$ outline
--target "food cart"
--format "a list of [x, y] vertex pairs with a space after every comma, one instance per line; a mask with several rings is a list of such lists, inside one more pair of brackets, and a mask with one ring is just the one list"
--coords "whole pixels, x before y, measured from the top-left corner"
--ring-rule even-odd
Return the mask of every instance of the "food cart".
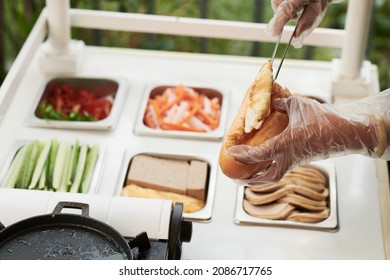
[[[206, 161], [209, 168], [206, 205], [200, 212], [191, 214], [183, 213], [183, 221], [192, 221], [192, 235], [182, 245], [180, 259], [388, 259], [390, 255], [390, 200], [388, 174], [386, 162], [357, 155], [350, 155], [312, 163], [326, 171], [332, 190], [332, 219], [318, 226], [266, 222], [249, 217], [242, 208], [242, 187], [222, 174], [218, 165], [218, 156], [223, 135], [234, 116], [248, 86], [257, 74], [259, 67], [270, 58], [244, 57], [88, 46], [71, 38], [70, 27], [154, 33], [271, 42], [275, 41], [265, 31], [265, 24], [110, 12], [71, 9], [68, 1], [47, 0], [47, 6], [42, 12], [8, 74], [0, 89], [0, 171], [3, 177], [16, 151], [24, 141], [38, 140], [47, 141], [53, 138], [71, 142], [75, 139], [100, 146], [99, 156], [90, 191], [84, 194], [0, 188], [0, 221], [5, 227], [32, 216], [51, 213], [58, 201], [73, 201], [90, 204], [90, 216], [110, 225], [127, 237], [146, 231], [151, 240], [169, 240], [172, 213], [170, 201], [127, 198], [120, 197], [130, 158], [137, 154], [146, 153], [184, 159], [196, 159]], [[363, 59], [364, 47], [367, 39], [370, 1], [350, 1], [344, 30], [317, 29], [304, 42], [310, 45], [341, 48], [341, 57], [328, 62], [293, 60], [286, 59], [278, 82], [294, 92], [318, 97], [330, 103], [341, 102], [379, 92], [377, 67]], [[153, 86], [177, 84], [218, 89], [223, 101], [219, 129], [207, 135], [172, 133], [147, 129], [142, 122], [147, 94]], [[112, 79], [118, 82], [117, 103], [108, 122], [92, 125], [78, 124], [62, 125], [37, 119], [34, 113], [47, 82], [57, 77]], [[293, 30], [289, 25], [283, 34], [282, 42], [287, 42]]]

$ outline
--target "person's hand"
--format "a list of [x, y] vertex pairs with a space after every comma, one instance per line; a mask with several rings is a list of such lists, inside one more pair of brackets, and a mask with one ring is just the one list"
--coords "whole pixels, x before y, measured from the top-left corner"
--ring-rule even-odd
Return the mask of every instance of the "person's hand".
[[298, 17], [298, 13], [302, 12], [302, 11], [305, 6], [305, 11], [297, 27], [294, 37], [293, 45], [297, 47], [302, 45], [303, 38], [312, 32], [321, 22], [328, 6], [333, 1], [331, 0], [271, 0], [272, 7], [275, 13], [268, 26], [273, 36], [279, 35], [282, 31], [284, 27], [289, 21]]
[[[319, 159], [325, 159], [331, 156], [343, 155], [351, 153], [359, 153], [372, 156], [375, 152], [383, 153], [384, 146], [378, 151], [378, 144], [386, 130], [381, 130], [383, 122], [379, 116], [371, 115], [346, 113], [328, 104], [322, 104], [315, 100], [299, 96], [292, 96], [287, 99], [276, 99], [275, 108], [280, 111], [286, 111], [289, 117], [289, 123], [286, 129], [280, 134], [270, 139], [257, 147], [245, 145], [232, 146], [227, 152], [237, 160], [244, 163], [252, 163], [273, 160], [269, 168], [249, 178], [237, 183], [248, 185], [277, 181], [288, 171], [296, 165]], [[383, 144], [386, 145], [386, 139]]]

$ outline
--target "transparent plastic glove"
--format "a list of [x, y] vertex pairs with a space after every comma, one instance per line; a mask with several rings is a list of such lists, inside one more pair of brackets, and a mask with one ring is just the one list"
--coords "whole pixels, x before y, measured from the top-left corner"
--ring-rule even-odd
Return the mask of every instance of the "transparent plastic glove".
[[279, 35], [282, 31], [284, 27], [290, 20], [298, 18], [298, 14], [306, 7], [306, 9], [297, 27], [292, 43], [296, 48], [301, 47], [303, 42], [303, 38], [310, 34], [321, 22], [328, 7], [332, 0], [271, 0], [271, 4], [275, 14], [269, 23], [268, 27], [274, 37], [275, 36]]
[[244, 163], [252, 163], [273, 160], [269, 168], [257, 174], [246, 180], [238, 182], [240, 184], [251, 185], [279, 180], [284, 174], [298, 164], [304, 164], [314, 160], [354, 153], [375, 157], [390, 159], [389, 143], [390, 137], [390, 88], [384, 92], [352, 103], [337, 105], [322, 104], [314, 100], [298, 96], [293, 96], [287, 99], [277, 99], [275, 105], [277, 110], [287, 112], [289, 119], [289, 123], [286, 129], [280, 134], [274, 137], [257, 147], [245, 145], [232, 146], [227, 152], [237, 160]]

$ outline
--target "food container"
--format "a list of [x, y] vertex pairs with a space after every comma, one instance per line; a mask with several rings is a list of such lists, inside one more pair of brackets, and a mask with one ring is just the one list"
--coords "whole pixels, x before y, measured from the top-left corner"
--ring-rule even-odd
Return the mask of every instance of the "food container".
[[[99, 181], [100, 181], [102, 167], [104, 162], [106, 149], [103, 145], [99, 145], [96, 147], [97, 157], [95, 163], [91, 168], [92, 172], [91, 174], [90, 183], [86, 186], [87, 190], [83, 193], [96, 194]], [[17, 140], [12, 146], [9, 150], [9, 153], [2, 167], [0, 174], [0, 188], [4, 187], [3, 184], [8, 172], [15, 157], [22, 147], [28, 144], [34, 142], [31, 140]], [[49, 188], [41, 189], [37, 187], [28, 191], [55, 191], [52, 189], [47, 189]], [[44, 140], [44, 143], [50, 142], [54, 139]], [[73, 140], [72, 142], [68, 141], [72, 148], [74, 144]], [[92, 146], [86, 143], [82, 143], [85, 144], [90, 148]], [[41, 146], [41, 153], [45, 149]], [[66, 191], [57, 189], [57, 191], [66, 192]]]
[[208, 167], [208, 172], [206, 182], [206, 191], [205, 202], [204, 207], [200, 210], [196, 212], [190, 213], [183, 213], [183, 219], [190, 221], [201, 221], [206, 222], [211, 220], [212, 216], [213, 207], [215, 192], [216, 185], [217, 167], [218, 169], [217, 161], [215, 157], [210, 155], [192, 154], [182, 154], [155, 152], [149, 150], [147, 151], [141, 151], [143, 150], [135, 151], [127, 150], [124, 155], [118, 179], [117, 185], [115, 191], [115, 195], [120, 196], [122, 190], [125, 186], [127, 181], [127, 177], [132, 161], [134, 157], [140, 155], [145, 155], [165, 159], [181, 160], [186, 161], [194, 160], [203, 161], [207, 163]]
[[331, 164], [320, 162], [316, 162], [309, 165], [314, 167], [321, 171], [326, 175], [328, 184], [329, 192], [328, 203], [330, 212], [328, 218], [318, 223], [310, 223], [281, 220], [274, 220], [258, 218], [250, 215], [245, 211], [243, 206], [245, 186], [238, 186], [236, 202], [236, 206], [234, 219], [234, 223], [243, 225], [248, 224], [254, 225], [298, 228], [315, 230], [334, 231], [338, 231], [337, 197], [335, 167]]
[[207, 97], [209, 99], [219, 100], [220, 111], [219, 114], [219, 122], [217, 126], [207, 131], [183, 131], [170, 127], [169, 130], [158, 128], [151, 128], [145, 123], [144, 116], [149, 106], [148, 101], [162, 95], [166, 89], [170, 88], [181, 87], [181, 85], [175, 84], [168, 84], [164, 85], [158, 84], [148, 84], [145, 88], [143, 98], [139, 107], [140, 108], [136, 119], [135, 128], [135, 134], [140, 135], [164, 137], [210, 140], [220, 140], [224, 136], [227, 116], [229, 94], [229, 90], [219, 87], [211, 87], [196, 85], [183, 85], [184, 88], [187, 88]]
[[27, 118], [26, 125], [37, 127], [45, 127], [63, 129], [79, 129], [102, 130], [109, 130], [114, 128], [117, 123], [127, 91], [127, 83], [123, 78], [115, 77], [100, 77], [54, 77], [45, 81], [37, 93], [37, 97]]

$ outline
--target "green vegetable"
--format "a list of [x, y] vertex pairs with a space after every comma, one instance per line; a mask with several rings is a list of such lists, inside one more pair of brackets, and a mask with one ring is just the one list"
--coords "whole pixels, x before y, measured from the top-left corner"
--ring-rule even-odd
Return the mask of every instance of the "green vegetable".
[[70, 170], [68, 180], [68, 184], [71, 185], [74, 180], [76, 172], [78, 159], [80, 150], [80, 144], [78, 139], [77, 139], [74, 144], [72, 148], [71, 158], [70, 163]]
[[62, 119], [61, 112], [57, 111], [55, 111], [53, 105], [51, 104], [41, 103], [38, 105], [37, 116], [40, 118], [50, 120], [60, 120]]
[[94, 170], [98, 156], [99, 147], [96, 143], [90, 150], [88, 153], [86, 161], [84, 173], [82, 182], [81, 187], [81, 192], [84, 193], [88, 192], [89, 186], [91, 182], [93, 175]]
[[70, 192], [79, 192], [80, 187], [83, 176], [85, 165], [88, 150], [88, 146], [86, 144], [82, 144], [80, 148], [79, 156], [77, 165], [76, 172], [74, 180], [70, 189]]
[[16, 186], [16, 182], [19, 176], [22, 164], [24, 159], [24, 155], [27, 148], [26, 144], [18, 150], [7, 172], [1, 185], [2, 187], [7, 188], [13, 188]]
[[51, 147], [48, 160], [47, 168], [46, 173], [47, 171], [46, 178], [46, 186], [51, 189], [53, 188], [53, 180], [54, 168], [57, 154], [58, 150], [58, 142], [56, 139], [52, 139], [51, 142]]
[[47, 120], [54, 120], [75, 121], [96, 121], [96, 119], [88, 114], [89, 113], [81, 113], [73, 111], [66, 112], [56, 111], [53, 106], [52, 104], [43, 102], [38, 105], [37, 113], [36, 113], [39, 118]]
[[47, 188], [46, 183], [46, 178], [48, 162], [47, 160], [44, 165], [43, 170], [39, 179], [38, 185], [38, 189], [41, 190], [43, 190]]
[[67, 192], [87, 192], [92, 179], [94, 170], [98, 156], [99, 146], [96, 144], [90, 148], [87, 144], [80, 143], [77, 139], [72, 145], [65, 141], [58, 142], [55, 138], [46, 142], [34, 141], [22, 146], [16, 153], [9, 167], [3, 180], [0, 185], [0, 187], [19, 188], [39, 190], [47, 190]]
[[66, 144], [66, 148], [65, 155], [64, 164], [61, 176], [61, 182], [58, 191], [67, 192], [68, 190], [68, 180], [70, 172], [70, 168], [71, 152], [71, 144], [70, 146], [67, 142]]
[[35, 141], [28, 144], [27, 145], [26, 152], [24, 156], [22, 165], [16, 185], [17, 188], [24, 188], [22, 189], [28, 188], [29, 185], [32, 177], [38, 156], [39, 152], [39, 141]]
[[53, 187], [55, 190], [59, 190], [61, 186], [62, 180], [62, 175], [66, 165], [67, 158], [69, 155], [68, 153], [70, 152], [69, 148], [69, 144], [65, 141], [61, 141], [59, 144], [58, 150], [55, 161], [53, 175]]
[[36, 186], [41, 177], [41, 175], [44, 169], [44, 167], [46, 164], [47, 159], [49, 155], [51, 144], [50, 142], [47, 142], [44, 146], [42, 150], [39, 155], [33, 174], [31, 181], [28, 187], [30, 189], [34, 189]]

